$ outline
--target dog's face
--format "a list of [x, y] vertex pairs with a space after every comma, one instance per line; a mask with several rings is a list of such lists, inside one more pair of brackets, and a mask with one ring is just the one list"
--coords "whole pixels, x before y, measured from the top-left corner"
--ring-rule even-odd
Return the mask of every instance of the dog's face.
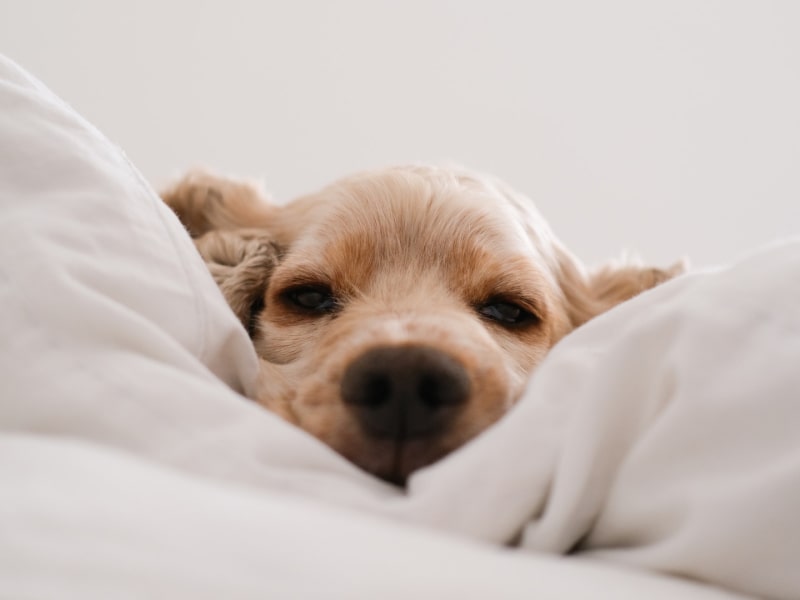
[[184, 182], [165, 196], [190, 229], [203, 235], [196, 240], [228, 299], [250, 331], [263, 365], [260, 402], [314, 435], [364, 469], [384, 479], [402, 484], [411, 472], [434, 461], [466, 442], [502, 416], [519, 396], [528, 375], [560, 338], [589, 317], [674, 273], [627, 266], [589, 277], [555, 239], [531, 205], [497, 182], [452, 170], [410, 167], [352, 177], [280, 208], [261, 202], [251, 188], [205, 177]]
[[543, 241], [530, 239], [509, 204], [498, 202], [485, 188], [452, 181], [435, 181], [414, 173], [401, 171], [350, 179], [302, 201], [309, 220], [289, 239], [280, 241], [287, 251], [271, 276], [254, 338], [258, 354], [280, 371], [285, 382], [280, 394], [265, 384], [264, 402], [365, 469], [387, 479], [401, 481], [414, 469], [432, 462], [468, 440], [504, 414], [518, 396], [526, 376], [570, 326], [561, 292], [548, 264], [552, 251]]

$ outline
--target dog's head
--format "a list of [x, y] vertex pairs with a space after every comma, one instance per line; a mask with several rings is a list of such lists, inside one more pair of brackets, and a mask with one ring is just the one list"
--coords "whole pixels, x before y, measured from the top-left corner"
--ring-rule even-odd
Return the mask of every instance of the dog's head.
[[680, 265], [666, 271], [632, 265], [608, 266], [590, 275], [560, 244], [530, 202], [496, 181], [457, 170], [427, 167], [404, 167], [353, 176], [284, 206], [272, 205], [252, 186], [203, 174], [192, 174], [163, 195], [190, 231], [230, 304], [250, 333], [264, 367], [261, 403], [311, 433], [366, 470], [392, 482], [403, 482], [412, 471], [432, 462], [466, 442], [501, 417], [518, 398], [528, 375], [557, 341], [584, 321], [680, 272]]

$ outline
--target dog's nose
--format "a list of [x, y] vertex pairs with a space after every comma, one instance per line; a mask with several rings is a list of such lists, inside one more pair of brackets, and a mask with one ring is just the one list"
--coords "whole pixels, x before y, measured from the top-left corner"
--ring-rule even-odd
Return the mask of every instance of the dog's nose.
[[371, 349], [352, 362], [345, 372], [341, 385], [341, 392], [344, 402], [352, 407], [367, 433], [378, 438], [404, 439], [423, 437], [440, 431], [468, 399], [470, 390], [469, 377], [464, 367], [454, 358], [439, 350], [424, 346], [385, 346]]

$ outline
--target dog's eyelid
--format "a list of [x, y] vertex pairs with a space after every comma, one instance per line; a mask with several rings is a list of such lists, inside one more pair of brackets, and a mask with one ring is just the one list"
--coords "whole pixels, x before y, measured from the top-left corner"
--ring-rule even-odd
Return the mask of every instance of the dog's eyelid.
[[312, 283], [301, 283], [282, 288], [278, 295], [282, 302], [296, 310], [315, 315], [334, 314], [339, 310], [341, 303], [328, 284]]
[[283, 290], [283, 293], [294, 290], [307, 289], [325, 290], [333, 294], [333, 286], [326, 282], [321, 280], [293, 279], [292, 280], [281, 282], [279, 286], [279, 289]]
[[528, 297], [524, 297], [514, 294], [494, 294], [475, 304], [475, 310], [483, 317], [509, 327], [538, 324], [544, 320], [544, 313], [541, 309], [539, 304]]
[[330, 279], [326, 274], [313, 270], [291, 268], [288, 272], [284, 268], [277, 276], [273, 276], [273, 280], [283, 289], [287, 289], [295, 287], [333, 287]]
[[544, 320], [545, 310], [543, 310], [541, 303], [537, 301], [533, 300], [529, 298], [517, 299], [514, 303], [519, 305], [525, 310], [533, 315], [536, 319], [540, 321]]
[[544, 310], [540, 299], [530, 296], [517, 293], [494, 293], [486, 297], [476, 304], [479, 306], [483, 306], [495, 303], [504, 303], [518, 306], [533, 315], [539, 319], [543, 319], [546, 311]]

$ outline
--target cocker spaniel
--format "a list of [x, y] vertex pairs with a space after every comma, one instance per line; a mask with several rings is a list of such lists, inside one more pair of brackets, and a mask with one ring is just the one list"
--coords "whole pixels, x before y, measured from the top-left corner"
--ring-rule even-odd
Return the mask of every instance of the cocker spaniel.
[[274, 204], [253, 184], [195, 171], [162, 194], [188, 230], [228, 302], [250, 334], [263, 368], [258, 402], [306, 430], [368, 472], [401, 485], [412, 471], [431, 463], [470, 440], [506, 413], [519, 397], [528, 377], [557, 341], [589, 319], [683, 271], [681, 262], [665, 270], [628, 263], [614, 264], [589, 272], [557, 239], [529, 200], [495, 179], [452, 168], [413, 166], [384, 169], [344, 178], [318, 192], [283, 205]]

